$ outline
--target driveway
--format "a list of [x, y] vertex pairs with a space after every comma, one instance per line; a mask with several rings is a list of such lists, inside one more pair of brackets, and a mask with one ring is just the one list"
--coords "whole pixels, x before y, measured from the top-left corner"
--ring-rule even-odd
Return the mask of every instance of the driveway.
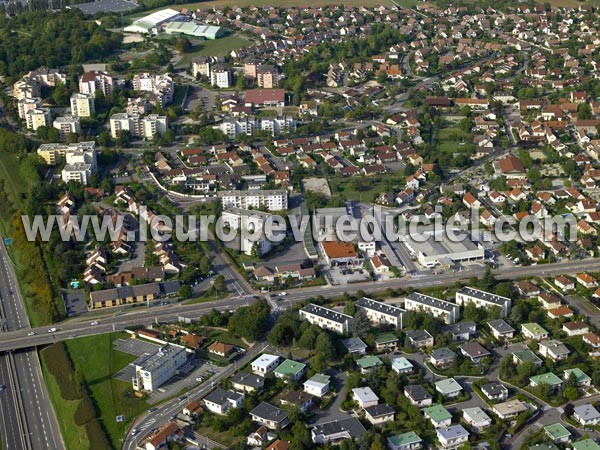
[[347, 372], [331, 371], [328, 373], [334, 377], [336, 384], [336, 395], [334, 401], [329, 405], [327, 409], [318, 412], [313, 420], [313, 423], [324, 423], [336, 420], [344, 419], [350, 417], [351, 413], [341, 411], [340, 409], [346, 394], [346, 389]]

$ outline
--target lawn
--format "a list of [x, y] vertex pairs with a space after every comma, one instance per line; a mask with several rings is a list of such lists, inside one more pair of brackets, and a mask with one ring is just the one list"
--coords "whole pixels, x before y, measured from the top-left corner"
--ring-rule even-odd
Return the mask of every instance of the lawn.
[[186, 67], [191, 63], [192, 59], [198, 56], [212, 56], [220, 54], [227, 54], [233, 50], [248, 46], [252, 44], [252, 42], [236, 35], [231, 35], [214, 40], [201, 41], [201, 43], [196, 46], [192, 52], [184, 54], [181, 60], [177, 65], [179, 67]]
[[[132, 420], [149, 407], [144, 400], [133, 397], [133, 392], [131, 384], [120, 380], [112, 379], [113, 375], [135, 359], [135, 356], [114, 350], [112, 345], [115, 340], [130, 337], [125, 333], [112, 333], [70, 340], [66, 342], [67, 349], [75, 367], [80, 368], [90, 391], [93, 400], [97, 406], [100, 418], [107, 433], [108, 437], [114, 448], [121, 448], [122, 440]], [[114, 418], [119, 415], [125, 415], [125, 422], [117, 423]]]
[[89, 442], [87, 442], [87, 436], [84, 427], [76, 425], [74, 421], [75, 412], [79, 404], [79, 400], [66, 400], [62, 398], [59, 387], [54, 377], [47, 371], [44, 358], [44, 351], [40, 352], [42, 369], [46, 386], [55, 411], [56, 411], [61, 433], [67, 450], [84, 449], [89, 448]]
[[439, 144], [439, 152], [452, 153], [461, 152], [463, 146], [472, 142], [472, 137], [467, 133], [456, 127], [447, 127], [439, 130], [438, 138]]
[[14, 204], [20, 204], [22, 194], [26, 193], [26, 185], [19, 176], [19, 166], [16, 154], [0, 151], [0, 178], [4, 180], [6, 186], [6, 190], [11, 199]]
[[348, 200], [373, 201], [382, 192], [391, 190], [395, 187], [401, 186], [403, 177], [397, 170], [395, 172], [367, 177], [346, 177], [336, 176], [328, 179], [333, 197], [340, 195]]

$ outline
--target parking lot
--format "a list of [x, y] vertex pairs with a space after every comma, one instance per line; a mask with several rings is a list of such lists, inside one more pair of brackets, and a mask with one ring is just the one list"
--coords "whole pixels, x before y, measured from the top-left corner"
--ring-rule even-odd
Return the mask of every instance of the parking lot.
[[353, 269], [344, 267], [337, 266], [331, 268], [327, 271], [327, 275], [331, 284], [336, 285], [343, 285], [356, 282], [367, 281], [371, 279], [369, 272], [363, 268], [357, 268]]
[[86, 296], [85, 290], [81, 289], [74, 290], [63, 290], [62, 293], [65, 310], [68, 316], [68, 317], [72, 317], [87, 313], [88, 311]]

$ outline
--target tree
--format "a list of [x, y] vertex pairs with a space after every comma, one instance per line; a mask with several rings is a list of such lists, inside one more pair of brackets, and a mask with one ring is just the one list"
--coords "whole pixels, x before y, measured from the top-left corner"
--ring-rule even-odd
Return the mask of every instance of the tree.
[[247, 87], [247, 82], [246, 78], [242, 72], [238, 77], [236, 83], [236, 89], [240, 91], [242, 91], [246, 89]]
[[580, 120], [588, 120], [593, 118], [593, 116], [590, 104], [586, 102], [587, 103], [582, 103], [578, 105], [577, 112], [577, 119]]
[[565, 399], [573, 401], [578, 399], [579, 395], [578, 389], [576, 387], [570, 386], [564, 389], [562, 394]]
[[260, 335], [266, 331], [268, 327], [270, 312], [270, 308], [266, 300], [262, 300], [254, 304], [246, 307], [238, 308], [234, 314], [230, 317], [228, 325], [229, 330], [233, 333], [252, 341], [258, 339]]
[[331, 339], [330, 335], [326, 332], [322, 331], [317, 337], [315, 341], [315, 353], [320, 356], [326, 361], [330, 361], [335, 355], [335, 347]]
[[179, 288], [178, 293], [179, 298], [183, 300], [187, 299], [191, 297], [193, 292], [190, 286], [186, 284], [184, 284]]
[[175, 49], [179, 52], [182, 53], [186, 53], [190, 51], [192, 47], [191, 43], [188, 39], [184, 37], [179, 37], [181, 38], [178, 38], [175, 45]]
[[564, 413], [566, 417], [570, 417], [573, 415], [574, 411], [574, 406], [573, 404], [569, 402], [564, 407]]
[[366, 313], [363, 309], [359, 309], [355, 314], [351, 322], [351, 332], [353, 336], [360, 337], [364, 337], [369, 331], [371, 327], [370, 321]]

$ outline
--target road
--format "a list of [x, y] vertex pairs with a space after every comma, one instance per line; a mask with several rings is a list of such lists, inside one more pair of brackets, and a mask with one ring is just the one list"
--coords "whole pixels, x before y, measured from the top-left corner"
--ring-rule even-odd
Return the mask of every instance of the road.
[[[30, 348], [2, 354], [0, 358], [0, 383], [5, 384], [8, 388], [0, 394], [0, 417], [3, 447], [7, 450], [29, 449], [34, 450], [63, 450], [64, 446], [57, 420], [44, 383], [37, 351]], [[2, 300], [0, 310], [2, 318], [2, 337], [13, 332], [27, 333], [30, 329], [29, 322], [14, 271], [2, 238], [0, 236], [0, 296]]]
[[163, 426], [172, 419], [173, 415], [180, 413], [185, 405], [193, 400], [199, 400], [208, 394], [213, 388], [219, 384], [221, 380], [230, 376], [236, 371], [238, 366], [241, 367], [251, 361], [259, 354], [267, 350], [269, 346], [264, 343], [258, 342], [253, 346], [234, 364], [229, 366], [224, 370], [212, 377], [202, 384], [188, 392], [186, 397], [181, 400], [178, 397], [163, 404], [158, 410], [147, 413], [136, 420], [132, 425], [132, 429], [136, 428], [140, 431], [134, 436], [130, 431], [125, 438], [123, 444], [122, 449], [127, 450], [135, 450], [138, 443], [151, 434], [151, 430], [155, 428], [159, 428]]
[[[93, 326], [84, 318], [66, 321], [56, 325], [58, 329], [55, 333], [48, 333], [49, 327], [33, 329], [36, 335], [28, 337], [29, 328], [0, 334], [0, 351], [4, 351], [39, 346], [57, 341], [123, 330], [130, 326], [146, 322], [160, 321], [164, 322], [175, 321], [181, 316], [197, 317], [208, 313], [214, 308], [221, 310], [233, 310], [257, 301], [258, 296], [249, 294], [241, 296], [232, 296], [217, 301], [198, 304], [175, 304], [147, 308], [142, 306], [133, 308], [127, 312], [114, 313], [108, 310], [105, 316], [94, 316], [94, 319], [99, 321], [99, 325]], [[350, 285], [334, 286], [319, 286], [290, 290], [285, 297], [279, 297], [278, 306], [283, 309], [312, 297], [323, 296], [329, 298], [339, 297], [345, 293], [354, 294], [361, 289], [367, 294], [381, 292], [387, 289], [408, 288], [419, 289], [452, 285], [458, 281], [464, 281], [484, 274], [484, 267], [474, 267], [473, 269], [436, 275], [422, 274], [384, 281], [356, 283]], [[581, 260], [534, 266], [499, 269], [493, 272], [497, 279], [510, 280], [538, 276], [555, 276], [561, 274], [574, 274], [584, 271], [595, 272], [600, 271], [600, 259]], [[241, 282], [236, 278], [235, 285]]]

